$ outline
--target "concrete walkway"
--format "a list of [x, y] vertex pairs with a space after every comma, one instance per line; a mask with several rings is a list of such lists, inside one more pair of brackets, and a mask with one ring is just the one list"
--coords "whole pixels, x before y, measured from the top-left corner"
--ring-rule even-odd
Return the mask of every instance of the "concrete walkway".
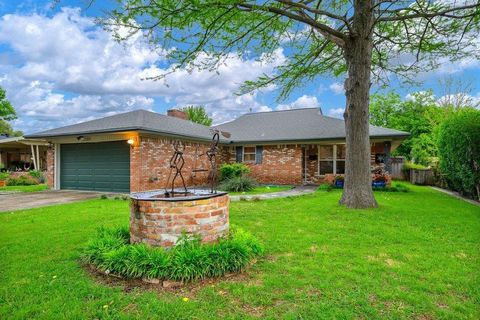
[[4, 194], [0, 194], [0, 212], [6, 212], [53, 205], [55, 205], [79, 201], [96, 198], [99, 194], [95, 192], [76, 191], [66, 190], [62, 190], [60, 191], [49, 191], [16, 193]]
[[438, 191], [449, 195], [456, 198], [467, 202], [477, 206], [480, 206], [480, 202], [474, 201], [474, 200], [462, 197], [459, 193], [432, 186], [429, 186], [433, 189]]
[[282, 198], [294, 196], [299, 196], [312, 193], [319, 187], [317, 186], [298, 186], [289, 190], [277, 192], [249, 195], [231, 195], [230, 197], [231, 201], [235, 201], [246, 200], [248, 201], [253, 200], [264, 200], [269, 199]]

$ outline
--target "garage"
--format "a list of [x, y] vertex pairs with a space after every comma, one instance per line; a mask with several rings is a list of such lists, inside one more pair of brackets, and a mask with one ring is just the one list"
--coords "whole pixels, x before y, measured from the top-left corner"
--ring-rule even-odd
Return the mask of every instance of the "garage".
[[70, 144], [62, 144], [60, 148], [60, 189], [66, 189], [85, 190], [109, 192], [130, 192], [130, 148], [126, 141], [117, 141], [113, 142], [92, 143]]

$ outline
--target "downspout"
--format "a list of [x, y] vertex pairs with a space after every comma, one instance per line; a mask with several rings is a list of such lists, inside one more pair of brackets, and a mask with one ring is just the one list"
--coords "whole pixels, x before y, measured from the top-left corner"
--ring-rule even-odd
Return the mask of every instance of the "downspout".
[[307, 146], [305, 146], [304, 151], [304, 185], [308, 184], [307, 183]]

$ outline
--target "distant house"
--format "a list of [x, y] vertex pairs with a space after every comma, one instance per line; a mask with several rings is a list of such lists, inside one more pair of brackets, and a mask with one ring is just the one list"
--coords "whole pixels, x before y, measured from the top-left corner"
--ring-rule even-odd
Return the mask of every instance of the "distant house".
[[13, 171], [20, 170], [46, 170], [46, 162], [47, 144], [44, 140], [34, 139], [26, 139], [23, 137], [11, 137], [5, 134], [0, 134], [0, 166], [7, 170]]
[[[143, 110], [138, 110], [104, 118], [28, 135], [27, 139], [44, 139], [50, 146], [47, 153], [47, 173], [49, 186], [55, 189], [69, 189], [132, 192], [164, 188], [169, 172], [169, 160], [173, 151], [172, 142], [180, 139], [185, 146], [184, 155], [186, 162], [184, 172], [189, 185], [205, 183], [206, 175], [202, 173], [192, 172], [193, 168], [208, 168], [204, 154], [212, 136], [211, 128], [185, 120], [185, 114], [178, 110], [169, 110], [168, 116]], [[343, 120], [325, 116], [317, 107], [282, 111], [251, 113], [246, 114], [233, 121], [213, 127], [231, 134], [228, 139], [221, 137], [219, 162], [244, 162], [250, 167], [252, 176], [260, 182], [267, 184], [297, 184], [312, 183], [317, 184], [338, 174], [343, 174], [345, 167], [345, 129]], [[388, 171], [390, 153], [409, 135], [405, 132], [372, 126], [370, 132], [372, 165], [383, 163]]]

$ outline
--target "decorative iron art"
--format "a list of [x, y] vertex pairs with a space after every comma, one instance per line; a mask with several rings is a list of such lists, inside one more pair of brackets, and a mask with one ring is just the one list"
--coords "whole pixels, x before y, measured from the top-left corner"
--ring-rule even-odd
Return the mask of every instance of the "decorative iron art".
[[[182, 172], [185, 162], [183, 155], [184, 154], [185, 146], [180, 141], [176, 141], [173, 143], [174, 153], [171, 158], [169, 163], [170, 167], [170, 171], [166, 183], [164, 196], [167, 198], [174, 197], [177, 192], [186, 196], [189, 194]], [[194, 169], [192, 169], [192, 173], [206, 171], [208, 171], [208, 182], [210, 189], [210, 193], [215, 194], [217, 193], [218, 178], [217, 155], [219, 149], [218, 144], [219, 146], [220, 135], [228, 138], [230, 137], [230, 133], [212, 129], [213, 136], [209, 148], [203, 155], [207, 156], [210, 166], [209, 170], [196, 168], [196, 164], [198, 155], [198, 146], [196, 150], [195, 155]], [[175, 191], [175, 182], [177, 178], [181, 178], [182, 186], [184, 191]], [[172, 173], [175, 171], [173, 179], [171, 179]], [[168, 190], [170, 182], [171, 181], [171, 188]]]
[[[183, 166], [184, 168], [185, 161], [183, 156], [185, 147], [180, 141], [174, 141], [173, 144], [174, 149], [174, 153], [171, 158], [169, 162], [170, 170], [169, 175], [166, 182], [165, 193], [165, 197], [169, 198], [170, 197], [174, 197], [176, 192], [186, 195], [188, 194], [188, 192], [182, 172]], [[175, 191], [175, 182], [178, 177], [180, 177], [184, 191], [182, 192]], [[172, 173], [175, 170], [174, 176], [171, 182], [171, 191], [167, 191], [168, 187]]]
[[210, 187], [210, 192], [217, 194], [218, 178], [217, 161], [216, 157], [219, 149], [218, 147], [220, 138], [220, 134], [225, 137], [228, 138], [231, 136], [230, 133], [213, 129], [213, 135], [209, 150], [207, 150], [206, 154], [208, 158], [210, 165], [210, 170], [208, 175], [208, 179]]

